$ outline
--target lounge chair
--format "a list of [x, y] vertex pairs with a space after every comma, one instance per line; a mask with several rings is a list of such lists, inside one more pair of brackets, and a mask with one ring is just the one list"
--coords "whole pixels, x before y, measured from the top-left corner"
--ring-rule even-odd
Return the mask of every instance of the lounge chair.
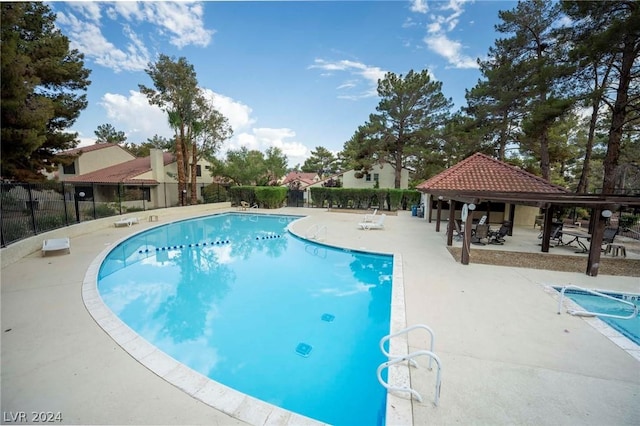
[[115, 222], [114, 221], [114, 226], [116, 227], [125, 226], [125, 225], [129, 227], [133, 225], [134, 224], [138, 224], [139, 222], [139, 218], [135, 217], [129, 217], [127, 218], [122, 218]]
[[56, 251], [67, 250], [67, 253], [70, 253], [70, 241], [68, 237], [63, 238], [47, 239], [43, 241], [42, 250], [42, 256], [45, 257], [46, 253], [52, 251]]
[[239, 211], [240, 210], [246, 211], [249, 207], [250, 209], [250, 204], [248, 202], [244, 201], [240, 201], [239, 207]]
[[[563, 223], [561, 222], [556, 222], [551, 225], [552, 226], [550, 234], [550, 241], [551, 243], [554, 239], [556, 242], [556, 246], [563, 245], [564, 245], [564, 243], [562, 239], [562, 233]], [[544, 229], [543, 228], [538, 236], [538, 239], [542, 239], [544, 233]]]
[[489, 231], [489, 239], [488, 243], [490, 244], [503, 245], [505, 241], [505, 237], [509, 232], [511, 228], [511, 222], [505, 220], [502, 224], [498, 231]]
[[373, 213], [371, 214], [365, 214], [363, 220], [363, 222], [373, 222], [377, 216], [376, 215], [378, 211], [378, 209], [374, 209]]
[[482, 239], [487, 239], [488, 237], [489, 229], [489, 225], [487, 224], [478, 224], [476, 227], [474, 234], [473, 233], [471, 242], [474, 244], [484, 245], [486, 244], [482, 242]]
[[379, 229], [384, 229], [384, 221], [386, 217], [386, 214], [383, 214], [378, 217], [377, 221], [373, 222], [363, 222], [359, 223], [359, 227], [364, 230]]

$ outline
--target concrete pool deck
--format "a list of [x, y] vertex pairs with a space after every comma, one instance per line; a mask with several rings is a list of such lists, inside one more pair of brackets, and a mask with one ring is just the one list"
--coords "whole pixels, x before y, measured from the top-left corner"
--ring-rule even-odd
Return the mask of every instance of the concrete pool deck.
[[[582, 274], [475, 264], [457, 264], [446, 248], [444, 231], [436, 234], [434, 224], [411, 216], [409, 211], [386, 217], [385, 230], [359, 231], [360, 215], [329, 212], [323, 209], [286, 208], [259, 212], [308, 216], [290, 226], [293, 232], [304, 235], [312, 225], [326, 226], [323, 243], [355, 249], [402, 254], [407, 326], [420, 323], [430, 326], [436, 333], [435, 351], [443, 362], [443, 385], [438, 408], [433, 406], [434, 373], [412, 368], [411, 383], [423, 396], [423, 403], [412, 402], [413, 424], [606, 424], [636, 424], [640, 414], [640, 354], [636, 347], [622, 348], [581, 318], [556, 314], [557, 302], [544, 286], [576, 284], [585, 287], [640, 293], [638, 277], [588, 276]], [[9, 423], [14, 413], [60, 412], [64, 424], [247, 424], [197, 400], [141, 365], [108, 336], [89, 315], [82, 299], [81, 288], [88, 267], [104, 249], [125, 236], [157, 224], [144, 221], [129, 228], [114, 228], [111, 220], [103, 226], [71, 237], [71, 254], [41, 256], [39, 249], [2, 267], [1, 281], [2, 359], [1, 367], [3, 423]], [[160, 224], [209, 212], [204, 207], [160, 210]], [[418, 332], [409, 336], [410, 350], [428, 349], [425, 336]], [[529, 240], [513, 237], [512, 244], [539, 250], [534, 232]], [[586, 265], [586, 257], [575, 257]]]

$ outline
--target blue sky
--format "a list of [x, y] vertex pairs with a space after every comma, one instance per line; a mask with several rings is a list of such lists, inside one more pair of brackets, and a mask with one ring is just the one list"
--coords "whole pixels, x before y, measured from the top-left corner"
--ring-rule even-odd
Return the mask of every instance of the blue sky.
[[48, 2], [57, 17], [56, 24], [71, 41], [71, 47], [85, 54], [85, 67], [92, 70], [88, 98], [89, 104], [71, 130], [78, 132], [83, 146], [94, 143], [97, 125], [108, 123], [127, 134], [128, 142], [143, 142], [156, 134], [170, 138], [173, 134], [162, 111], [149, 105], [137, 85], [153, 86], [144, 69], [161, 54], [185, 58], [194, 66], [200, 86], [206, 90], [217, 109], [227, 117], [235, 135], [221, 147], [220, 153], [243, 146], [263, 151], [272, 146], [280, 147], [288, 157], [290, 166], [301, 164], [318, 145], [338, 153], [359, 126], [364, 124], [377, 105], [376, 82], [387, 72], [405, 75], [409, 70], [429, 70], [433, 78], [443, 83], [443, 93], [454, 101], [456, 110], [465, 105], [464, 90], [472, 88], [480, 77], [476, 63], [476, 58], [484, 58], [497, 37], [493, 26], [499, 22], [498, 11], [512, 9], [517, 3], [509, 1], [471, 0], [427, 1], [423, 0], [355, 1], [318, 1], [96, 2]]

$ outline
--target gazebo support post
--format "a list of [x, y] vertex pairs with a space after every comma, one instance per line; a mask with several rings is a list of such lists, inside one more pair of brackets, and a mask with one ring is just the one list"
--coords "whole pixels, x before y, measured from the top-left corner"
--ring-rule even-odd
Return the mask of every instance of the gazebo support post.
[[436, 232], [440, 232], [441, 215], [442, 209], [442, 196], [440, 196], [438, 197], [437, 208], [436, 227]]
[[553, 206], [549, 205], [545, 210], [544, 222], [543, 227], [542, 239], [541, 243], [542, 247], [541, 251], [547, 253], [549, 252], [550, 244], [550, 237], [552, 228], [553, 214]]
[[512, 236], [513, 235], [513, 231], [515, 216], [515, 204], [509, 204], [509, 215], [508, 217], [511, 224], [508, 231], [508, 236]]
[[597, 276], [599, 271], [601, 252], [601, 247], [604, 234], [604, 230], [606, 223], [606, 218], [602, 217], [602, 208], [594, 208], [592, 212], [592, 220], [593, 224], [588, 259], [586, 274], [590, 276]]
[[461, 264], [467, 265], [469, 264], [470, 254], [471, 236], [472, 230], [473, 214], [473, 210], [469, 210], [466, 222], [465, 221], [464, 230], [463, 241], [461, 257]]
[[[428, 206], [428, 223], [431, 223], [432, 221], [432, 209], [433, 195], [431, 194], [430, 193], [428, 199], [427, 197]], [[425, 212], [423, 213], [427, 214], [426, 208], [427, 206], [425, 206]]]
[[447, 246], [452, 246], [453, 242], [453, 231], [455, 228], [454, 220], [455, 222], [455, 207], [456, 201], [450, 198], [449, 203], [449, 214], [447, 232]]

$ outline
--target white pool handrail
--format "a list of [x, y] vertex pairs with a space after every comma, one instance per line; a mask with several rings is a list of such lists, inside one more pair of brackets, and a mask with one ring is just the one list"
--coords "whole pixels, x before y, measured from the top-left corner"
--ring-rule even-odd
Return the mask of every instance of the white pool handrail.
[[558, 301], [558, 306], [557, 313], [561, 314], [562, 307], [565, 291], [568, 289], [574, 289], [583, 291], [594, 295], [603, 297], [618, 302], [629, 305], [634, 308], [630, 316], [625, 316], [602, 313], [592, 312], [584, 310], [567, 309], [567, 313], [574, 316], [592, 316], [605, 317], [619, 319], [631, 319], [638, 315], [638, 306], [631, 302], [613, 297], [595, 290], [580, 287], [576, 285], [568, 285], [562, 287]]
[[[381, 351], [387, 358], [392, 359], [403, 357], [405, 355], [392, 355], [384, 348], [384, 343], [392, 338], [403, 334], [407, 334], [411, 331], [418, 329], [423, 329], [428, 331], [430, 335], [430, 344], [429, 351], [433, 353], [434, 349], [434, 344], [435, 336], [433, 330], [429, 327], [423, 324], [416, 324], [406, 328], [394, 333], [385, 336], [381, 339], [379, 343]], [[430, 359], [428, 368], [431, 370], [432, 368], [432, 360]], [[411, 364], [415, 366], [417, 365], [414, 360], [410, 360]]]
[[377, 378], [380, 384], [388, 390], [391, 391], [395, 391], [408, 392], [420, 402], [422, 402], [422, 396], [414, 388], [403, 386], [398, 387], [394, 386], [391, 386], [383, 380], [381, 374], [384, 369], [396, 364], [406, 361], [414, 361], [413, 359], [418, 356], [430, 356], [430, 362], [435, 359], [437, 366], [437, 372], [435, 389], [434, 406], [438, 405], [441, 387], [441, 362], [438, 356], [432, 352], [425, 350], [418, 350], [420, 351], [413, 352], [404, 356], [391, 359], [390, 360], [379, 365], [377, 369]]

